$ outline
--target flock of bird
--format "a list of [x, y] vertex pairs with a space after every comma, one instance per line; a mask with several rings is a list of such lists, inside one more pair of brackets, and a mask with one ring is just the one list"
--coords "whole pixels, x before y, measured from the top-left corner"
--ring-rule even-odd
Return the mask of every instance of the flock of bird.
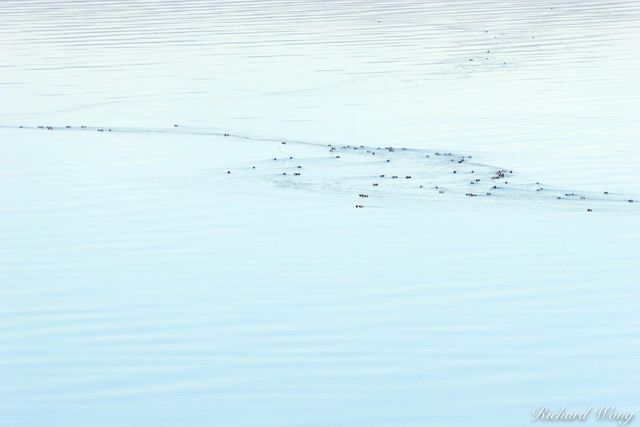
[[[311, 142], [252, 137], [219, 132], [200, 128], [186, 128], [176, 124], [170, 129], [144, 129], [110, 128], [66, 125], [61, 127], [39, 125], [36, 129], [55, 130], [78, 130], [104, 132], [178, 133], [188, 135], [211, 135], [272, 144], [276, 153], [274, 157], [252, 164], [237, 165], [224, 171], [228, 176], [262, 180], [277, 186], [315, 191], [330, 191], [354, 194], [356, 209], [363, 209], [375, 200], [388, 200], [399, 195], [407, 197], [426, 198], [441, 198], [449, 195], [476, 199], [517, 200], [563, 201], [575, 203], [591, 213], [598, 204], [608, 202], [631, 204], [638, 202], [633, 197], [606, 191], [600, 193], [562, 190], [539, 182], [521, 182], [511, 169], [492, 166], [474, 161], [471, 155], [403, 147], [313, 143]], [[34, 129], [22, 125], [18, 128]]]

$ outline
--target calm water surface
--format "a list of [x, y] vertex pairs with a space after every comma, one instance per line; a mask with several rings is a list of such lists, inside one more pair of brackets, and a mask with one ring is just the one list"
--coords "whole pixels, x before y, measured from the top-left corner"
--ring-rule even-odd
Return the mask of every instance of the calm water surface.
[[[637, 412], [639, 368], [637, 261], [640, 223], [637, 209], [595, 211], [533, 206], [525, 203], [491, 204], [397, 198], [356, 211], [354, 195], [322, 183], [308, 191], [223, 173], [231, 166], [246, 167], [289, 154], [289, 147], [215, 136], [138, 132], [106, 133], [20, 129], [16, 126], [56, 125], [172, 129], [174, 124], [236, 134], [350, 144], [393, 145], [465, 152], [482, 162], [513, 167], [522, 179], [543, 180], [568, 188], [638, 194], [640, 100], [638, 40], [640, 5], [634, 1], [385, 1], [4, 1], [0, 5], [0, 320], [0, 424], [10, 426], [171, 426], [212, 425], [235, 426], [525, 426], [535, 406], [576, 408], [609, 404]], [[315, 155], [298, 146], [300, 157]]]

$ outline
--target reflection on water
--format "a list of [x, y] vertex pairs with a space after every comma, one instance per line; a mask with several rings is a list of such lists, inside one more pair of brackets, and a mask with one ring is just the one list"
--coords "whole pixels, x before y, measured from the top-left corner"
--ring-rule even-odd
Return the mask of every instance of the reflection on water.
[[[601, 198], [640, 193], [637, 177], [639, 105], [637, 40], [639, 4], [634, 1], [302, 1], [6, 1], [0, 8], [0, 282], [0, 424], [15, 426], [138, 426], [142, 425], [317, 426], [528, 425], [532, 408], [614, 405], [623, 410], [636, 409], [638, 374], [637, 207], [626, 202], [612, 210]], [[598, 198], [598, 210], [548, 208], [533, 209], [526, 203], [489, 203], [463, 196], [469, 189], [460, 187], [461, 199], [413, 194], [399, 199], [381, 190], [362, 203], [360, 184], [372, 184], [372, 166], [350, 148], [371, 147], [408, 147], [407, 152], [393, 153], [406, 179], [389, 187], [443, 178], [446, 159], [428, 159], [430, 170], [413, 157], [439, 152], [471, 154], [487, 181], [494, 165], [513, 167], [517, 183], [533, 185], [538, 179]], [[317, 145], [272, 143], [279, 140], [334, 144], [338, 153]], [[329, 153], [351, 168], [321, 167]], [[301, 184], [275, 174], [297, 171], [302, 166]], [[169, 132], [125, 132], [121, 129], [173, 129]], [[459, 177], [447, 174], [447, 185], [458, 185]], [[253, 137], [257, 140], [219, 136], [225, 133]], [[302, 161], [288, 166], [289, 155]]]

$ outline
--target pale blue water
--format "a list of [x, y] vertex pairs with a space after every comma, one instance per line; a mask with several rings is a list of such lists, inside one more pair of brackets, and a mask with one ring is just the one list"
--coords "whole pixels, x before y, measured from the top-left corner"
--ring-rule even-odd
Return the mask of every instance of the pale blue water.
[[[525, 426], [536, 406], [573, 408], [608, 405], [637, 411], [639, 364], [637, 263], [640, 219], [637, 204], [623, 201], [638, 194], [639, 59], [637, 54], [638, 4], [629, 1], [535, 2], [188, 2], [151, 1], [73, 2], [4, 1], [1, 8], [0, 127], [0, 424], [10, 426], [290, 426]], [[473, 156], [485, 186], [494, 167], [513, 168], [514, 193], [482, 199], [463, 196], [470, 184], [450, 174], [445, 159], [414, 157], [440, 151]], [[424, 149], [393, 154], [389, 172], [412, 175], [411, 180], [381, 181], [382, 162], [348, 150], [330, 164], [328, 148], [279, 140]], [[534, 191], [537, 180], [558, 190], [590, 195], [588, 201], [546, 199]], [[421, 192], [417, 183], [445, 182], [447, 193]], [[55, 130], [17, 128], [53, 125]], [[257, 140], [215, 135], [227, 132]]]

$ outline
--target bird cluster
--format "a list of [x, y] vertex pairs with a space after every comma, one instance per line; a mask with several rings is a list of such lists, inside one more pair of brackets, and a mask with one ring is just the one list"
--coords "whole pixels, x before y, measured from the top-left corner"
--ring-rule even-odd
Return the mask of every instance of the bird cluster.
[[[593, 193], [566, 191], [541, 186], [539, 181], [534, 184], [517, 182], [513, 170], [474, 162], [471, 155], [462, 155], [446, 152], [412, 149], [405, 147], [383, 146], [371, 147], [363, 145], [346, 145], [326, 144], [328, 156], [296, 158], [298, 163], [308, 163], [305, 167], [307, 174], [303, 177], [300, 172], [294, 172], [293, 177], [304, 178], [286, 182], [287, 187], [301, 189], [319, 187], [337, 189], [344, 192], [354, 191], [359, 201], [354, 204], [355, 208], [362, 209], [370, 205], [362, 202], [371, 200], [373, 207], [386, 196], [403, 194], [409, 197], [436, 195], [463, 195], [469, 198], [494, 198], [503, 200], [532, 198], [544, 191], [549, 194], [538, 199], [576, 200], [596, 202], [607, 200]], [[272, 158], [279, 163], [278, 167], [303, 169], [301, 164], [294, 166], [286, 160], [292, 160], [293, 156]], [[267, 167], [261, 178], [269, 180], [274, 176], [268, 172], [273, 168]], [[361, 191], [366, 187], [373, 188], [373, 193]], [[286, 185], [282, 180], [275, 180], [276, 185]], [[593, 207], [584, 207], [589, 212], [594, 212]], [[434, 193], [423, 193], [431, 188]], [[280, 145], [287, 145], [287, 141], [281, 141]], [[283, 171], [281, 177], [290, 175]], [[296, 143], [289, 142], [293, 149]], [[620, 201], [618, 197], [610, 201]], [[372, 174], [377, 168], [379, 173]], [[606, 197], [610, 192], [603, 192]], [[627, 199], [632, 204], [634, 199]]]

